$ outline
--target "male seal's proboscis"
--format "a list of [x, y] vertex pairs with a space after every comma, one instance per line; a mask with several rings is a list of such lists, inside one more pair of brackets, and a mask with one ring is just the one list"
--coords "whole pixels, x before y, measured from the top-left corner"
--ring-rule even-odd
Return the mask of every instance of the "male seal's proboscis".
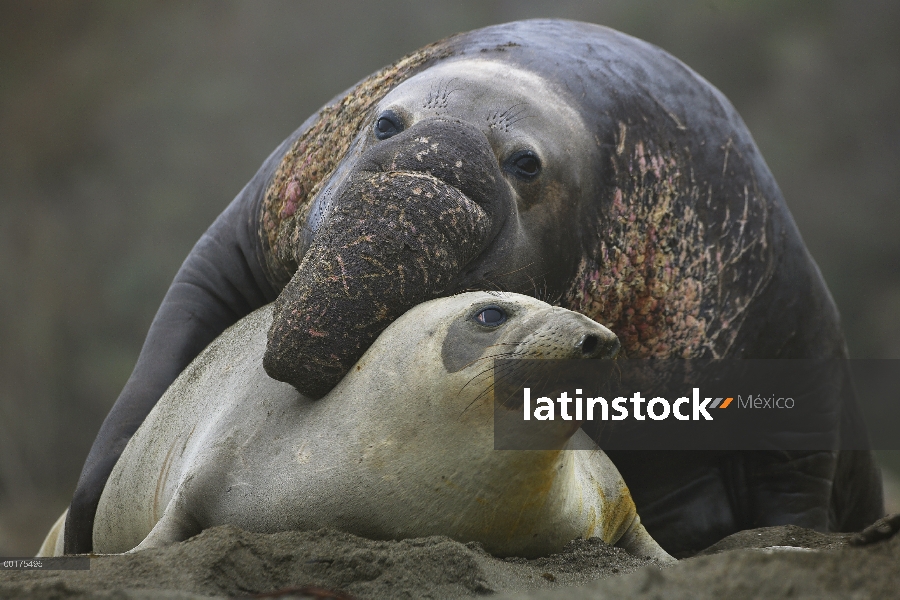
[[[268, 377], [261, 365], [273, 312], [271, 305], [250, 314], [218, 338], [176, 380], [130, 441], [103, 491], [94, 525], [93, 548], [98, 553], [118, 553], [181, 541], [214, 525], [231, 524], [256, 532], [315, 529], [326, 526], [375, 539], [399, 539], [443, 534], [461, 542], [478, 541], [493, 555], [536, 557], [556, 552], [574, 538], [598, 537], [640, 556], [672, 561], [643, 528], [626, 485], [610, 459], [575, 424], [557, 422], [560, 450], [500, 451], [493, 449], [493, 357], [612, 358], [620, 344], [609, 330], [579, 314], [520, 295], [471, 292], [418, 305], [389, 326], [337, 386], [318, 402], [302, 396], [291, 386]], [[42, 547], [42, 553], [62, 554], [61, 521]]]
[[[159, 309], [133, 373], [101, 429], [86, 462], [66, 524], [67, 551], [91, 551], [94, 514], [105, 483], [125, 445], [162, 394], [193, 358], [226, 328], [261, 305], [276, 301], [263, 362], [267, 373], [313, 399], [328, 394], [391, 322], [420, 302], [469, 290], [499, 290], [530, 294], [604, 323], [619, 337], [626, 358], [843, 358], [846, 352], [835, 305], [748, 130], [726, 97], [685, 65], [657, 47], [604, 27], [567, 21], [539, 20], [499, 25], [455, 36], [427, 47], [370, 76], [323, 108], [283, 143], [191, 251]], [[843, 376], [832, 392], [841, 396], [843, 411], [821, 426], [835, 443], [819, 452], [622, 452], [610, 455], [627, 480], [648, 530], [670, 553], [691, 554], [741, 529], [788, 523], [823, 530], [853, 531], [883, 515], [879, 472], [870, 453], [841, 445], [847, 424], [859, 420], [850, 380]]]

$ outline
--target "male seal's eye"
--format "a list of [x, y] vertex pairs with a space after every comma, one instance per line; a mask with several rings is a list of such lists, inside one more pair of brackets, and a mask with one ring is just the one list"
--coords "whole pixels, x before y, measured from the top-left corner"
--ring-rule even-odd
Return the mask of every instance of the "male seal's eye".
[[483, 309], [475, 315], [475, 321], [481, 325], [491, 327], [495, 327], [500, 325], [506, 321], [507, 316], [503, 309], [496, 307], [488, 307]]
[[403, 130], [402, 120], [392, 111], [384, 111], [378, 118], [375, 123], [374, 132], [377, 139], [382, 140], [386, 139], [395, 135]]
[[513, 154], [508, 160], [505, 166], [507, 170], [520, 179], [528, 181], [534, 179], [540, 172], [541, 168], [541, 164], [540, 160], [534, 152], [530, 150], [522, 150]]

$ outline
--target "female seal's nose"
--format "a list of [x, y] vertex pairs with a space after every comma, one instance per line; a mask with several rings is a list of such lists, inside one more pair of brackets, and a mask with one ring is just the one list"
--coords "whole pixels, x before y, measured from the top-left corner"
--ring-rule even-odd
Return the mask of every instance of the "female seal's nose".
[[617, 337], [612, 334], [602, 337], [593, 333], [589, 333], [581, 336], [579, 340], [576, 344], [576, 349], [580, 350], [583, 358], [601, 358], [610, 359], [615, 357], [620, 347], [620, 343]]
[[578, 343], [577, 346], [580, 347], [582, 354], [589, 355], [593, 353], [596, 349], [599, 344], [599, 341], [596, 335], [589, 334], [583, 336]]

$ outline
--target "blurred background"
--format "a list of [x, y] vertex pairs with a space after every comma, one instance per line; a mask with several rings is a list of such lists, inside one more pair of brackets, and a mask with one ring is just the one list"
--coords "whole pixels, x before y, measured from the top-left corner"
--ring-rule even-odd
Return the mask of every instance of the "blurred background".
[[33, 555], [50, 525], [67, 505], [94, 434], [130, 373], [151, 320], [171, 280], [192, 245], [282, 139], [335, 94], [406, 53], [452, 33], [522, 18], [555, 16], [604, 24], [657, 44], [688, 64], [730, 97], [752, 131], [841, 310], [852, 357], [900, 358], [900, 2], [893, 0], [622, 0], [588, 1], [474, 0], [435, 3], [410, 0], [306, 2], [266, 1], [153, 2], [1, 0], [0, 5], [0, 556]]

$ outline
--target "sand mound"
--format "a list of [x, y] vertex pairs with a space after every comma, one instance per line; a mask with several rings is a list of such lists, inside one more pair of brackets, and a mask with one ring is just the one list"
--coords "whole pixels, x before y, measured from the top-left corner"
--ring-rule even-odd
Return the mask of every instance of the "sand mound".
[[[395, 542], [377, 542], [330, 530], [255, 535], [227, 525], [211, 529], [185, 542], [132, 555], [103, 556], [92, 559], [90, 571], [0, 571], [0, 598], [165, 598], [244, 597], [292, 589], [287, 595], [271, 594], [266, 597], [318, 597], [309, 585], [362, 598], [454, 598], [500, 593], [499, 598], [578, 598], [582, 597], [687, 598], [827, 597], [860, 594], [864, 597], [891, 597], [900, 587], [900, 537], [861, 548], [847, 547], [845, 534], [823, 534], [791, 526], [745, 531], [726, 538], [699, 556], [665, 569], [594, 539], [571, 542], [562, 553], [537, 560], [493, 558], [475, 544], [461, 544], [440, 536]], [[812, 548], [816, 550], [759, 549], [772, 546]]]

